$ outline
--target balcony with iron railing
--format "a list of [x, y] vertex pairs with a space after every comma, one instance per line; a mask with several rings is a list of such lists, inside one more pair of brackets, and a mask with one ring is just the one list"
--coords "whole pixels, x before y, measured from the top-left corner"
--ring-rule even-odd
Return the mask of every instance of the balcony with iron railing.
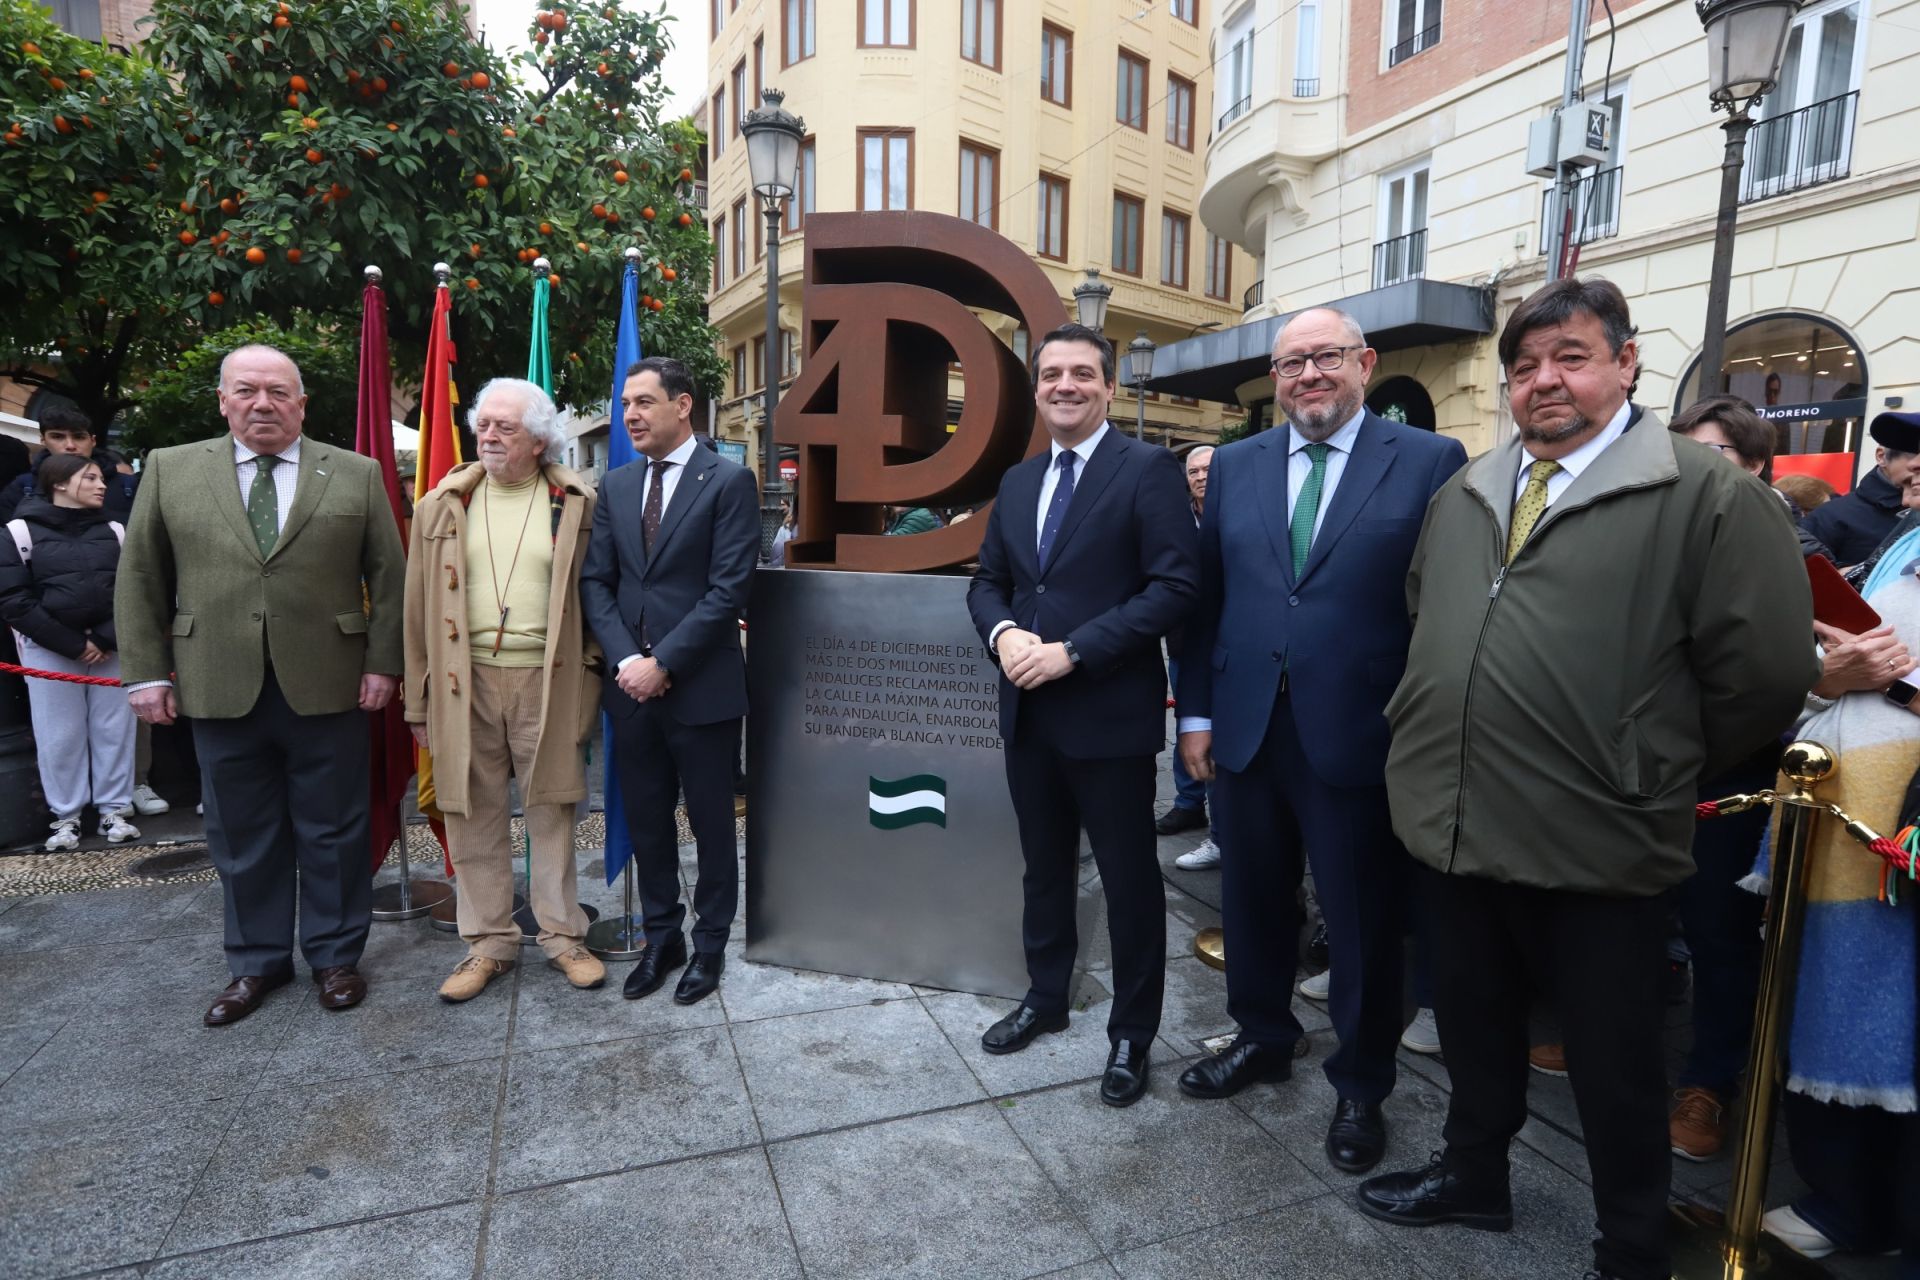
[[1441, 25], [1437, 23], [1430, 26], [1393, 46], [1388, 53], [1388, 66], [1392, 67], [1437, 44], [1441, 37]]
[[1849, 176], [1859, 94], [1856, 90], [1756, 122], [1748, 135], [1740, 195], [1740, 203], [1749, 203]]
[[1264, 280], [1256, 280], [1243, 292], [1243, 313], [1261, 305], [1264, 297]]
[[1373, 245], [1372, 287], [1377, 289], [1406, 280], [1421, 278], [1424, 274], [1427, 229], [1423, 228]]
[[1296, 77], [1293, 82], [1293, 97], [1303, 99], [1317, 98], [1320, 94], [1321, 82], [1319, 78], [1300, 78]]
[[1219, 117], [1217, 129], [1223, 130], [1234, 121], [1247, 114], [1251, 107], [1252, 98], [1250, 94], [1243, 97], [1233, 104]]
[[[1569, 243], [1582, 244], [1619, 235], [1623, 167], [1616, 167], [1589, 172], [1575, 182], [1572, 189], [1573, 225]], [[1542, 193], [1539, 252], [1544, 254], [1550, 238], [1549, 219], [1552, 215], [1552, 189]]]

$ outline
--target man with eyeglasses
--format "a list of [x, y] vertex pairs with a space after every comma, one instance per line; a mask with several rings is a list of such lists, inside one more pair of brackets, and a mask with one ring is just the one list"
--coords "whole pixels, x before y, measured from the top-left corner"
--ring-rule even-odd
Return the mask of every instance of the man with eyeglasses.
[[1382, 1104], [1395, 1084], [1407, 884], [1414, 866], [1390, 829], [1384, 778], [1389, 733], [1383, 709], [1404, 668], [1410, 635], [1404, 585], [1428, 500], [1466, 460], [1460, 442], [1381, 418], [1365, 409], [1363, 395], [1377, 358], [1354, 318], [1330, 307], [1294, 316], [1276, 339], [1272, 363], [1277, 404], [1287, 423], [1215, 453], [1201, 525], [1202, 597], [1187, 634], [1177, 693], [1180, 754], [1191, 776], [1214, 779], [1215, 816], [1223, 837], [1222, 914], [1228, 953], [1228, 1010], [1240, 1028], [1232, 1047], [1187, 1069], [1179, 1084], [1191, 1097], [1223, 1099], [1258, 1081], [1286, 1080], [1302, 1029], [1290, 1006], [1302, 918], [1296, 894], [1310, 859], [1331, 948], [1330, 1010], [1340, 1045], [1324, 1066], [1338, 1099], [1325, 1144], [1329, 1162], [1342, 1172], [1361, 1173], [1380, 1161], [1387, 1140]]

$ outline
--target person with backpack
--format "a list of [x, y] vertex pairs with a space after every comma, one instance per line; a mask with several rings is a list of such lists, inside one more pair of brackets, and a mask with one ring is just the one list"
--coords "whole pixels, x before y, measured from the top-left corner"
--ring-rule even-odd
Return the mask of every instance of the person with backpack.
[[[14, 630], [23, 665], [31, 669], [114, 679], [119, 677], [118, 645], [114, 628], [114, 589], [125, 529], [105, 510], [108, 483], [98, 462], [80, 453], [47, 456], [35, 473], [35, 491], [21, 501], [0, 540], [0, 617]], [[62, 853], [78, 846], [83, 809], [91, 801], [99, 815], [98, 833], [115, 845], [140, 837], [132, 821], [136, 722], [123, 688], [28, 678], [28, 691], [43, 790], [55, 819], [45, 850]]]

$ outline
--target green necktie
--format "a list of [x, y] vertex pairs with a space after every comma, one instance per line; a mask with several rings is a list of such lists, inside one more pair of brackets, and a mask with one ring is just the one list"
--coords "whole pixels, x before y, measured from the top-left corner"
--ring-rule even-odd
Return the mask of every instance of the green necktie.
[[1514, 508], [1511, 521], [1506, 560], [1510, 564], [1528, 539], [1548, 505], [1548, 481], [1563, 468], [1557, 461], [1537, 460], [1531, 464], [1528, 481]]
[[278, 497], [272, 474], [274, 467], [283, 461], [278, 455], [260, 455], [255, 458], [256, 470], [247, 501], [248, 520], [263, 559], [270, 555], [278, 539]]
[[1293, 576], [1298, 580], [1307, 561], [1322, 495], [1326, 472], [1326, 461], [1330, 446], [1325, 443], [1310, 443], [1304, 447], [1311, 458], [1311, 471], [1303, 484], [1296, 500], [1290, 524], [1290, 538]]

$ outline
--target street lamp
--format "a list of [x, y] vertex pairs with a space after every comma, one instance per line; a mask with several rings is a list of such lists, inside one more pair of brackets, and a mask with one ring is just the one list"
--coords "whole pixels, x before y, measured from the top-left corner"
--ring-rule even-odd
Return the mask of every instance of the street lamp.
[[1112, 286], [1101, 281], [1099, 269], [1089, 268], [1085, 272], [1085, 280], [1074, 288], [1073, 295], [1078, 322], [1083, 326], [1103, 332], [1110, 297], [1113, 291]]
[[1727, 111], [1726, 140], [1701, 356], [1696, 377], [1695, 399], [1718, 393], [1724, 357], [1732, 257], [1746, 141], [1753, 124], [1750, 111], [1776, 84], [1793, 16], [1801, 6], [1801, 0], [1696, 0], [1696, 11], [1706, 31], [1709, 57], [1709, 93], [1712, 109]]
[[1145, 411], [1145, 384], [1151, 378], [1156, 346], [1148, 337], [1145, 330], [1140, 330], [1128, 347], [1125, 356], [1129, 382], [1134, 386], [1138, 413], [1136, 427], [1136, 440], [1144, 439]]
[[795, 194], [800, 148], [806, 132], [803, 120], [783, 110], [784, 93], [769, 87], [762, 92], [762, 106], [747, 113], [739, 124], [746, 141], [751, 183], [760, 200], [766, 221], [766, 318], [764, 388], [764, 420], [761, 430], [763, 476], [761, 561], [769, 561], [774, 540], [782, 521], [781, 502], [789, 493], [779, 468], [774, 426], [778, 395], [781, 349], [779, 315], [779, 238], [785, 202]]

